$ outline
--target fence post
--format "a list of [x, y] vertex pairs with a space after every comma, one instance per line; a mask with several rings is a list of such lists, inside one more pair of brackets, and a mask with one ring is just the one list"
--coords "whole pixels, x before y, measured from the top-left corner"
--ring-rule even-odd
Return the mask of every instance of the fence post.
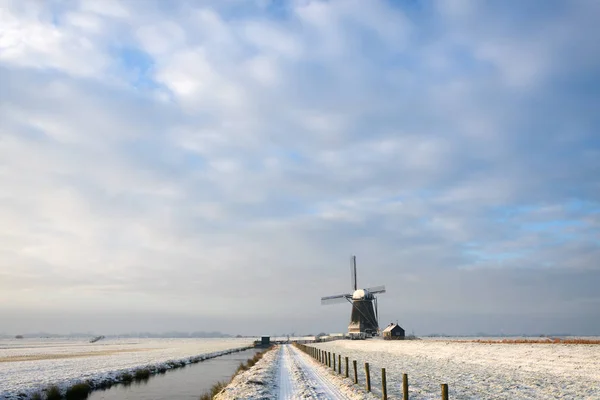
[[383, 377], [381, 378], [382, 384], [382, 400], [387, 400], [387, 387], [386, 376], [386, 372], [385, 368], [382, 368], [381, 376]]
[[328, 352], [328, 367], [331, 367], [332, 363], [331, 358], [331, 352]]
[[408, 385], [408, 378], [407, 374], [403, 374], [403, 384], [402, 382], [403, 388], [403, 400], [409, 400]]
[[370, 376], [369, 363], [365, 363], [365, 367], [366, 383], [366, 388], [367, 392], [371, 392], [371, 385]]
[[348, 357], [345, 357], [345, 377], [348, 378], [349, 376], [349, 361]]
[[448, 385], [446, 384], [441, 384], [442, 400], [448, 400]]
[[336, 368], [336, 355], [337, 354], [333, 353], [333, 369], [335, 372]]
[[338, 374], [341, 374], [341, 355], [338, 354]]
[[355, 360], [353, 360], [354, 376], [354, 383], [357, 384], [358, 384], [357, 367], [357, 361]]

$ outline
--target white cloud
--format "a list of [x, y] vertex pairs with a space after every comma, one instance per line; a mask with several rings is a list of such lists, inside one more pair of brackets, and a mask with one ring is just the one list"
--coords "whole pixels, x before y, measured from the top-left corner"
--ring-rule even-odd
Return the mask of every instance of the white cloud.
[[[571, 27], [583, 16], [575, 11], [536, 22], [535, 27], [560, 26], [551, 30], [554, 40], [544, 40], [545, 27], [524, 42], [521, 31], [498, 17], [511, 10], [490, 10], [483, 6], [437, 10], [407, 10], [383, 1], [366, 8], [359, 2], [294, 2], [274, 17], [266, 4], [247, 14], [228, 14], [228, 4], [198, 8], [193, 2], [163, 12], [150, 3], [141, 14], [133, 2], [114, 2], [99, 10], [93, 2], [52, 10], [39, 3], [26, 8], [10, 3], [0, 11], [0, 81], [0, 295], [1, 313], [63, 310], [75, 315], [83, 310], [169, 313], [170, 309], [200, 318], [226, 312], [231, 318], [257, 309], [256, 317], [275, 315], [269, 324], [282, 330], [277, 314], [296, 308], [302, 318], [329, 313], [318, 306], [318, 298], [334, 288], [347, 289], [347, 256], [358, 253], [362, 283], [388, 284], [387, 304], [402, 304], [400, 311], [463, 313], [506, 312], [522, 302], [552, 296], [541, 308], [566, 314], [584, 303], [586, 319], [593, 315], [594, 293], [584, 283], [597, 272], [598, 244], [596, 153], [593, 137], [598, 120], [580, 102], [576, 84], [550, 100], [547, 95], [557, 90], [552, 77], [577, 76], [580, 59], [585, 71], [598, 60], [586, 53], [566, 59], [564, 43], [578, 39]], [[289, 295], [301, 286], [314, 303]], [[204, 301], [208, 295], [221, 306], [219, 310]], [[563, 291], [552, 292], [561, 281], [570, 283]], [[545, 277], [540, 283], [529, 280], [533, 273]], [[549, 224], [542, 231], [530, 228], [536, 223]], [[576, 136], [563, 127], [578, 126]], [[510, 291], [513, 303], [502, 302]], [[586, 23], [586, 35], [596, 31]], [[440, 21], [438, 31], [427, 28]], [[77, 328], [77, 320], [64, 325]]]
[[101, 70], [108, 62], [98, 47], [89, 38], [75, 35], [71, 32], [67, 32], [53, 25], [46, 16], [42, 15], [42, 10], [38, 10], [34, 13], [20, 14], [4, 7], [0, 12], [0, 24], [3, 28], [0, 32], [0, 59], [7, 63], [25, 67], [46, 68], [54, 68], [78, 75], [84, 75], [89, 76]]

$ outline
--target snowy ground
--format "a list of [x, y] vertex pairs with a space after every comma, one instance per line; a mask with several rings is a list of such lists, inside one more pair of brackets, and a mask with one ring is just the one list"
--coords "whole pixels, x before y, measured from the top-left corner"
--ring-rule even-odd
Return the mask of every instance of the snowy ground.
[[448, 383], [451, 397], [455, 399], [542, 399], [600, 399], [600, 345], [524, 344], [491, 344], [465, 343], [443, 340], [387, 341], [374, 339], [363, 341], [339, 341], [315, 344], [315, 346], [358, 361], [360, 381], [364, 383], [364, 363], [369, 361], [372, 373], [372, 383], [375, 390], [379, 389], [381, 367], [385, 367], [387, 372], [389, 398], [401, 398], [401, 385], [402, 373], [408, 373], [411, 399], [439, 399], [441, 383]]
[[294, 399], [345, 400], [354, 400], [375, 399], [376, 397], [365, 392], [362, 387], [353, 385], [351, 381], [337, 375], [291, 345], [282, 345], [266, 354], [253, 368], [237, 376], [225, 390], [217, 396], [215, 400], [223, 400], [244, 399], [248, 400], [271, 399], [289, 400]]
[[279, 352], [276, 348], [266, 353], [252, 368], [237, 375], [225, 389], [213, 399], [218, 400], [243, 399], [247, 400], [270, 399], [275, 398], [275, 392], [277, 385], [277, 373]]
[[85, 339], [12, 339], [8, 340], [0, 340], [0, 399], [9, 399], [22, 392], [27, 393], [54, 384], [63, 385], [89, 379], [95, 380], [113, 377], [122, 372], [145, 366], [157, 366], [171, 360], [183, 360], [202, 355], [207, 355], [231, 349], [244, 347], [252, 344], [252, 339], [128, 339], [104, 340], [91, 344]]

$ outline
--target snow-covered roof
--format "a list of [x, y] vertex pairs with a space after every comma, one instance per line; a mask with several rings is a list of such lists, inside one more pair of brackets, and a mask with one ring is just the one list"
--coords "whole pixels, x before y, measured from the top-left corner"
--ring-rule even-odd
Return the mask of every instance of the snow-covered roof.
[[[399, 325], [395, 324], [391, 324], [387, 326], [383, 331], [384, 332], [391, 332], [395, 327], [399, 327]], [[400, 328], [402, 329], [401, 326]]]

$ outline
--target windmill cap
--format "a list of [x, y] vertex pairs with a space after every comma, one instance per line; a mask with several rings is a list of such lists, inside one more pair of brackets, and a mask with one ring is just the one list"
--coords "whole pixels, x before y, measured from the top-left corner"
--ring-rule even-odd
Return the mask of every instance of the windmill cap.
[[355, 291], [354, 290], [352, 297], [353, 300], [369, 300], [373, 298], [373, 295], [366, 290], [364, 289], [360, 289]]

